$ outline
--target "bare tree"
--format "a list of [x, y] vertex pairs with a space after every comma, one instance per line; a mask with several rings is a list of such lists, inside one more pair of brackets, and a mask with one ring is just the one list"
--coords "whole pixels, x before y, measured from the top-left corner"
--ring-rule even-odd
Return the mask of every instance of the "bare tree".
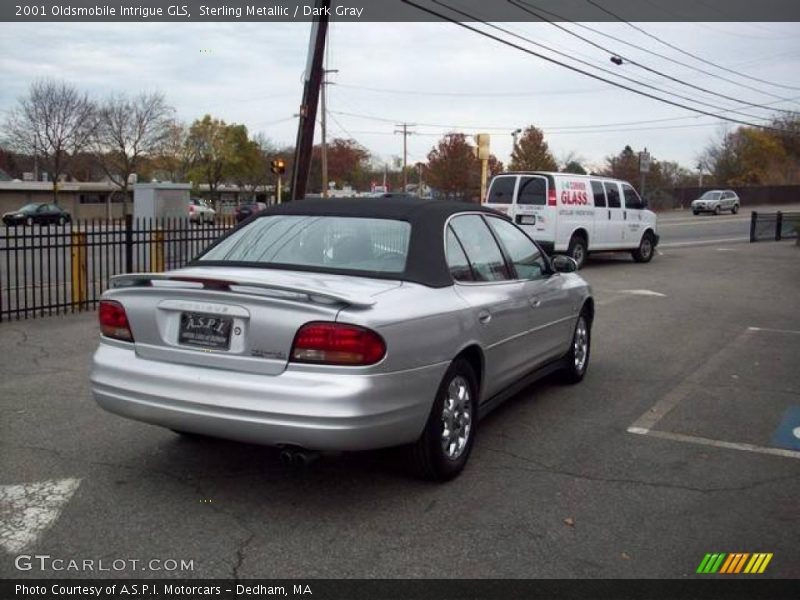
[[88, 148], [96, 127], [95, 108], [88, 96], [67, 83], [48, 80], [41, 80], [33, 83], [27, 96], [20, 99], [18, 106], [11, 110], [5, 125], [8, 145], [18, 152], [40, 158], [47, 166], [53, 181], [53, 202], [58, 203], [58, 180], [66, 172], [73, 157]]
[[[167, 104], [163, 95], [159, 93], [146, 93], [133, 97], [122, 94], [113, 95], [103, 102], [97, 110], [97, 127], [93, 141], [94, 149], [98, 161], [109, 179], [119, 187], [122, 194], [126, 214], [128, 205], [128, 192], [131, 176], [137, 172], [143, 159], [156, 156], [162, 149], [170, 138], [174, 109]], [[107, 210], [110, 219], [110, 197]]]
[[150, 163], [155, 173], [160, 178], [175, 182], [181, 182], [186, 181], [193, 162], [192, 150], [187, 143], [188, 133], [188, 125], [174, 120], [169, 127], [169, 131], [162, 146], [157, 155], [151, 159]]

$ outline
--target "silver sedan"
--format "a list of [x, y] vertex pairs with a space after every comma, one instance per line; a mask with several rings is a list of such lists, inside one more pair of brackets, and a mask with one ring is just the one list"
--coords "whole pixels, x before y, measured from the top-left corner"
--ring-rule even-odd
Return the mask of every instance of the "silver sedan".
[[360, 450], [405, 445], [416, 471], [429, 478], [446, 481], [461, 472], [474, 445], [479, 418], [534, 379], [558, 371], [569, 382], [579, 382], [587, 371], [594, 306], [589, 286], [575, 271], [575, 262], [563, 256], [549, 260], [535, 242], [505, 216], [473, 204], [390, 198], [374, 199], [306, 200], [270, 208], [218, 241], [186, 268], [162, 274], [130, 274], [116, 277], [99, 304], [101, 339], [93, 360], [91, 386], [98, 404], [110, 412], [187, 434], [198, 434], [281, 447], [281, 457], [298, 463], [323, 450]]

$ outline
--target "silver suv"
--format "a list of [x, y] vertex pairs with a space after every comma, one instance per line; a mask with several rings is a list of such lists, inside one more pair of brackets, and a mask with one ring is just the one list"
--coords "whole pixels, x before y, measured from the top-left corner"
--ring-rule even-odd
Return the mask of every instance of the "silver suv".
[[718, 215], [724, 210], [728, 210], [733, 214], [738, 213], [740, 206], [740, 200], [737, 194], [731, 190], [712, 190], [706, 192], [699, 198], [693, 201], [691, 205], [693, 214], [697, 215], [701, 212], [710, 212]]

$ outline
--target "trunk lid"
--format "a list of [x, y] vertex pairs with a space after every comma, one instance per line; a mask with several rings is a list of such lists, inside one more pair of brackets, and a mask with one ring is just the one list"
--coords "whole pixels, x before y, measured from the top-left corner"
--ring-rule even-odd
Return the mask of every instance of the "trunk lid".
[[112, 287], [103, 297], [121, 302], [125, 308], [133, 332], [136, 355], [146, 359], [278, 376], [286, 368], [295, 334], [302, 325], [311, 321], [334, 321], [342, 308], [366, 310], [375, 303], [374, 296], [399, 286], [400, 282], [327, 274], [234, 267], [194, 267], [164, 273], [122, 275], [112, 278]]

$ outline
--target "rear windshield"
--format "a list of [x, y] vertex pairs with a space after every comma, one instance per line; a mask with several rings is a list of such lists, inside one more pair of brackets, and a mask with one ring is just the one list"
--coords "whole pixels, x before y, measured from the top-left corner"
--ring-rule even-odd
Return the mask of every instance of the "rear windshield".
[[512, 176], [506, 176], [504, 177], [496, 177], [493, 181], [486, 202], [492, 204], [512, 204], [514, 190], [516, 183], [516, 177]]
[[200, 261], [259, 263], [265, 265], [294, 266], [327, 270], [346, 270], [379, 273], [401, 273], [405, 271], [411, 226], [408, 222], [394, 220], [346, 217], [319, 216], [276, 215], [260, 218], [232, 234], [199, 258]]

